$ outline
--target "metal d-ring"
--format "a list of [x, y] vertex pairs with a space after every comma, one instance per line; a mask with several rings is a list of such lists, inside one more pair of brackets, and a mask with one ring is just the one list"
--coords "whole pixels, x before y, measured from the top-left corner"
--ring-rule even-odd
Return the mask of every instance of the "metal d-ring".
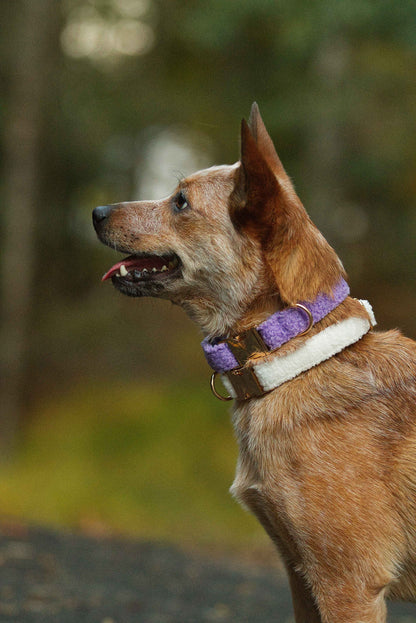
[[297, 335], [297, 337], [303, 336], [305, 335], [312, 329], [314, 322], [313, 316], [310, 310], [305, 306], [299, 303], [296, 303], [295, 306], [303, 311], [307, 314], [309, 322], [308, 327], [302, 332]]
[[230, 396], [223, 396], [217, 392], [216, 388], [215, 387], [215, 383], [216, 377], [218, 373], [216, 370], [212, 375], [210, 380], [210, 384], [211, 390], [215, 397], [222, 401], [229, 401], [234, 399]]

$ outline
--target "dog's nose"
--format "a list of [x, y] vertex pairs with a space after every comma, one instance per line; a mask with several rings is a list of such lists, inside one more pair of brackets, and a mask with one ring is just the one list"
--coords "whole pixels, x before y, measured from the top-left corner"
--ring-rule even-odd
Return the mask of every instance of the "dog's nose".
[[94, 227], [96, 228], [106, 219], [107, 219], [111, 211], [113, 206], [109, 205], [105, 206], [99, 206], [94, 209], [92, 214]]

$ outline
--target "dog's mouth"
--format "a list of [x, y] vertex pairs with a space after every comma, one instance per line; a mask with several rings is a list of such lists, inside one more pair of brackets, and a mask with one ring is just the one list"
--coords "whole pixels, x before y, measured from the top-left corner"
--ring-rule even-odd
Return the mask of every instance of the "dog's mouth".
[[179, 276], [181, 268], [181, 262], [179, 258], [176, 254], [173, 253], [164, 255], [138, 254], [131, 255], [118, 262], [107, 271], [102, 278], [102, 282], [111, 279], [114, 286], [124, 293], [133, 296], [138, 296], [142, 295], [143, 287], [150, 286], [157, 286], [158, 289], [162, 287], [164, 282]]

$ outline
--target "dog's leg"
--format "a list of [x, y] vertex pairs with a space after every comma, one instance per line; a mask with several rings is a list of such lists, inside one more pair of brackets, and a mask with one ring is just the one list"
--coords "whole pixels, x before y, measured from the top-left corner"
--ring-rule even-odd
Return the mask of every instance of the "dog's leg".
[[315, 603], [311, 589], [310, 589], [302, 576], [288, 563], [286, 566], [290, 584], [295, 617], [296, 623], [322, 623], [322, 619]]
[[317, 600], [321, 614], [322, 623], [386, 623], [387, 610], [385, 599], [385, 589], [380, 590], [377, 594], [367, 587], [361, 586], [358, 578], [349, 578], [349, 585], [347, 579], [340, 577], [331, 585], [327, 582], [323, 582], [320, 588], [315, 587], [314, 591], [317, 596]]
[[270, 513], [268, 509], [269, 505], [267, 499], [263, 494], [260, 487], [255, 484], [242, 490], [233, 487], [233, 493], [243, 505], [247, 506], [260, 522], [267, 533], [277, 547], [283, 558], [287, 570], [290, 583], [296, 623], [323, 623], [313, 598], [313, 594], [302, 576], [295, 571], [294, 557], [297, 555], [288, 544], [292, 541], [282, 523], [277, 529], [275, 518]]
[[287, 569], [292, 593], [296, 623], [386, 623], [385, 589], [391, 578], [387, 572], [381, 586], [368, 586], [357, 573], [341, 568], [329, 572], [325, 559], [325, 555], [322, 551], [324, 564], [320, 565], [319, 561], [305, 563], [294, 537], [287, 528], [288, 523], [281, 519], [276, 506], [263, 491], [261, 485], [253, 485], [246, 487], [233, 487], [233, 493], [239, 501], [253, 512], [281, 553]]
[[[365, 561], [363, 561], [362, 573], [348, 568], [326, 566], [323, 550], [321, 556], [302, 564], [293, 569], [288, 566], [288, 571], [293, 597], [296, 623], [307, 623], [311, 621], [319, 621], [323, 623], [385, 623], [387, 612], [385, 597], [388, 582], [386, 574], [386, 585], [380, 586], [372, 585], [366, 577]], [[315, 612], [317, 618], [312, 618]]]

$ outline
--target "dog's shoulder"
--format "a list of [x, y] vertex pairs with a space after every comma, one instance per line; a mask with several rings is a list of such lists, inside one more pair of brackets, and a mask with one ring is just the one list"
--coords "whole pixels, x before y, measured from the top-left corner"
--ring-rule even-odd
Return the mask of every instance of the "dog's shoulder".
[[341, 355], [353, 365], [359, 368], [372, 370], [374, 374], [380, 375], [387, 374], [393, 378], [403, 380], [408, 377], [413, 378], [413, 381], [416, 385], [416, 342], [402, 334], [400, 330], [395, 329], [387, 331], [371, 331], [352, 347], [348, 349]]

